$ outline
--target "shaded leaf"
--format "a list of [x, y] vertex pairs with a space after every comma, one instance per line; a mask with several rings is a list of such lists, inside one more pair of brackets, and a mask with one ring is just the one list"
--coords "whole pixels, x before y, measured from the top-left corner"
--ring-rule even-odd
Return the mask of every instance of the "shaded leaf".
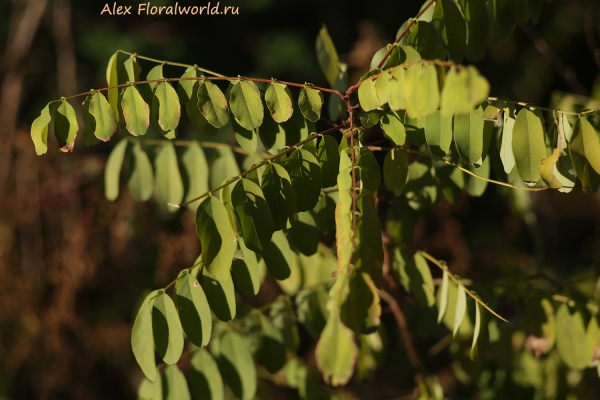
[[285, 235], [282, 231], [276, 231], [272, 236], [271, 243], [263, 254], [263, 258], [270, 273], [278, 280], [283, 280], [289, 277], [291, 273], [292, 263], [292, 254], [287, 237]]
[[455, 309], [454, 320], [453, 337], [455, 337], [462, 323], [466, 313], [467, 304], [466, 301], [466, 293], [464, 287], [459, 285], [458, 290]]
[[212, 329], [212, 318], [210, 308], [205, 293], [194, 275], [185, 272], [176, 285], [176, 303], [182, 326], [189, 340], [198, 347], [202, 347], [209, 343]]
[[206, 268], [202, 268], [202, 286], [211, 309], [217, 318], [226, 322], [235, 318], [236, 314], [235, 287], [234, 289], [233, 279], [229, 279], [225, 281], [219, 280], [209, 272]]
[[301, 212], [313, 209], [317, 202], [321, 191], [321, 173], [317, 159], [311, 152], [303, 149], [296, 149], [289, 157], [286, 162], [285, 167], [290, 176], [292, 187], [294, 188], [296, 203], [296, 209]]
[[466, 52], [467, 30], [464, 18], [457, 4], [452, 0], [441, 0], [436, 2], [432, 18], [432, 23], [436, 30], [438, 35], [438, 40], [451, 59], [456, 62], [461, 62]]
[[[158, 353], [165, 363], [170, 364], [175, 364], [179, 359], [182, 353], [184, 340], [182, 328], [177, 311], [172, 299], [163, 291], [160, 291], [154, 300], [152, 308], [152, 326], [155, 346]], [[165, 389], [163, 383], [163, 390]]]
[[284, 339], [282, 334], [264, 314], [259, 313], [262, 335], [259, 348], [257, 354], [257, 361], [265, 367], [270, 373], [274, 373], [280, 370], [284, 366], [286, 359], [286, 349]]
[[532, 185], [540, 180], [539, 165], [540, 161], [546, 157], [546, 150], [544, 138], [544, 129], [539, 111], [535, 112], [523, 107], [518, 114], [514, 125], [512, 143], [512, 148], [515, 160], [516, 167], [520, 177], [527, 184]]
[[334, 87], [340, 71], [340, 61], [334, 44], [327, 30], [326, 26], [322, 26], [316, 39], [316, 52], [318, 63], [328, 82], [330, 87]]
[[245, 294], [248, 296], [255, 296], [259, 291], [261, 282], [259, 268], [257, 258], [255, 253], [247, 249], [242, 238], [237, 239], [244, 257], [239, 259], [234, 259], [231, 270], [233, 278], [237, 287]]
[[399, 115], [394, 111], [390, 110], [385, 112], [382, 116], [380, 120], [380, 124], [383, 131], [384, 136], [391, 140], [396, 146], [400, 146], [404, 145], [406, 138], [406, 134], [404, 125], [401, 120]]
[[272, 119], [266, 119], [263, 123], [258, 129], [258, 133], [263, 144], [265, 148], [269, 153], [274, 155], [284, 148], [286, 144], [286, 133], [283, 124], [278, 124]]
[[448, 300], [448, 293], [449, 277], [448, 273], [445, 269], [443, 273], [442, 282], [439, 290], [440, 292], [440, 303], [438, 309], [438, 315], [437, 319], [438, 325], [442, 320], [446, 311]]
[[230, 277], [230, 270], [234, 254], [237, 246], [235, 233], [232, 228], [224, 204], [215, 196], [208, 196], [200, 205], [197, 210], [196, 217], [196, 223], [198, 235], [200, 239], [202, 247], [202, 260], [208, 271], [219, 280], [223, 282], [228, 281]]
[[269, 206], [273, 220], [273, 225], [275, 230], [280, 230], [286, 227], [289, 219], [293, 214], [295, 210], [295, 193], [288, 173], [285, 168], [280, 165], [275, 163], [270, 163], [266, 168], [262, 176], [262, 183], [261, 187], [265, 198]]
[[243, 179], [237, 183], [231, 194], [232, 203], [239, 221], [245, 244], [249, 249], [255, 252], [263, 253], [270, 243], [274, 228], [273, 221], [269, 207], [265, 199], [261, 188], [255, 183], [247, 179]]
[[162, 381], [163, 393], [163, 400], [190, 400], [191, 398], [190, 392], [184, 375], [176, 364], [167, 366], [165, 369]]
[[[182, 157], [182, 161], [188, 180], [188, 189], [185, 198], [186, 202], [199, 196], [205, 193], [209, 190], [208, 180], [209, 176], [209, 171], [204, 152], [198, 143], [194, 143], [186, 149]], [[189, 204], [188, 206], [192, 211], [196, 211], [200, 203], [197, 201]]]
[[500, 43], [505, 41], [509, 37], [515, 26], [517, 6], [517, 0], [496, 0], [494, 1], [488, 1], [487, 4], [488, 13], [490, 20], [490, 39], [495, 43]]
[[563, 303], [556, 312], [555, 320], [556, 324], [556, 348], [561, 358], [570, 369], [581, 370], [587, 367], [591, 360], [593, 348], [589, 347], [586, 338], [586, 332], [582, 314], [578, 311], [571, 311], [566, 303]]
[[588, 162], [595, 171], [596, 173], [600, 174], [600, 136], [591, 124], [584, 118], [579, 118], [573, 127], [573, 132], [569, 143], [570, 145], [570, 152], [575, 153], [586, 158]]
[[383, 170], [384, 181], [387, 188], [398, 196], [401, 194], [405, 186], [408, 174], [408, 156], [406, 152], [398, 148], [394, 148], [386, 154], [384, 161]]
[[190, 385], [191, 391], [195, 398], [206, 400], [220, 400], [224, 398], [224, 392], [223, 381], [216, 362], [207, 350], [201, 348], [196, 350], [190, 362], [191, 368], [191, 374]]
[[318, 146], [318, 154], [319, 166], [321, 170], [321, 188], [327, 188], [337, 185], [337, 177], [339, 169], [339, 161], [340, 159], [337, 140], [331, 136], [325, 135], [327, 136], [323, 136]]
[[302, 212], [297, 214], [291, 221], [291, 227], [288, 232], [291, 239], [298, 251], [307, 256], [312, 255], [316, 253], [319, 241], [318, 228], [317, 230], [316, 222], [311, 212]]
[[249, 348], [247, 341], [237, 333], [228, 330], [223, 336], [220, 342], [220, 353], [219, 364], [224, 378], [228, 385], [232, 390], [235, 396], [243, 400], [253, 400], [256, 392], [257, 379], [255, 366]]
[[214, 189], [222, 185], [224, 181], [226, 181], [240, 174], [240, 170], [232, 150], [229, 148], [218, 148], [213, 150], [209, 164], [209, 180], [211, 189]]

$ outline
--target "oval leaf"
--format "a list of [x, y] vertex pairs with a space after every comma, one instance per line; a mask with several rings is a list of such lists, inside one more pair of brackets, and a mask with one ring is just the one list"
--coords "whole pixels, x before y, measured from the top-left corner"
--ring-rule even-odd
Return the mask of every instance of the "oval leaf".
[[318, 90], [305, 86], [301, 90], [299, 96], [298, 104], [302, 113], [304, 117], [310, 121], [315, 122], [319, 120], [321, 115], [322, 107], [324, 100], [323, 94]]
[[146, 153], [142, 149], [140, 145], [136, 144], [133, 148], [133, 169], [128, 181], [128, 186], [131, 193], [136, 200], [141, 201], [147, 201], [152, 195], [154, 187], [154, 178], [151, 163]]
[[532, 111], [524, 107], [518, 114], [513, 129], [512, 148], [518, 173], [522, 180], [531, 186], [540, 180], [539, 165], [540, 161], [546, 157], [546, 150], [544, 138], [544, 131], [541, 119], [538, 113]]
[[220, 128], [226, 125], [229, 119], [228, 107], [226, 98], [220, 88], [208, 80], [201, 80], [199, 84], [197, 95], [198, 99], [198, 107], [201, 113], [211, 125], [216, 128]]
[[79, 128], [75, 111], [68, 101], [63, 98], [60, 103], [60, 104], [55, 110], [53, 116], [55, 135], [58, 141], [59, 147], [62, 152], [73, 151], [74, 142]]
[[232, 320], [236, 314], [235, 290], [232, 278], [224, 282], [215, 278], [206, 268], [202, 268], [202, 284], [209, 304], [216, 317], [225, 322]]
[[175, 204], [181, 203], [184, 193], [183, 183], [179, 169], [176, 152], [172, 143], [169, 142], [160, 148], [155, 159], [156, 183], [156, 200], [163, 210], [170, 212], [176, 212], [177, 208], [168, 206], [168, 203]]
[[269, 245], [274, 229], [273, 221], [268, 203], [266, 201], [260, 186], [248, 179], [243, 179], [237, 183], [231, 194], [232, 204], [239, 220], [243, 238], [247, 248], [255, 252], [263, 253]]
[[295, 194], [290, 177], [285, 168], [280, 165], [275, 163], [271, 163], [266, 168], [262, 176], [262, 182], [261, 186], [265, 199], [269, 206], [273, 220], [273, 225], [275, 230], [280, 230], [284, 228], [288, 225], [289, 218], [294, 214], [295, 208]]
[[132, 349], [137, 362], [146, 377], [151, 381], [156, 381], [157, 375], [157, 371], [154, 352], [153, 319], [152, 312], [155, 298], [160, 291], [157, 290], [150, 293], [144, 300], [138, 312], [133, 326], [131, 340]]
[[162, 290], [154, 300], [152, 308], [152, 326], [155, 346], [158, 353], [168, 365], [175, 364], [179, 359], [182, 353], [184, 340], [182, 328], [177, 311], [172, 299]]
[[165, 369], [162, 381], [163, 400], [190, 400], [191, 398], [190, 392], [184, 374], [180, 370], [177, 365], [168, 365]]
[[260, 92], [254, 83], [255, 82], [241, 80], [236, 84], [234, 84], [229, 95], [230, 104], [231, 110], [234, 115], [237, 122], [244, 128], [248, 130], [252, 130], [257, 128], [262, 124], [264, 116], [264, 110], [260, 96]]
[[384, 181], [386, 186], [390, 191], [394, 191], [397, 196], [401, 194], [406, 184], [408, 173], [408, 156], [406, 152], [398, 148], [394, 148], [386, 154], [384, 161], [383, 169]]
[[275, 122], [280, 123], [287, 121], [292, 115], [293, 111], [292, 96], [290, 90], [286, 85], [276, 82], [272, 82], [267, 89], [265, 93], [265, 101], [272, 117]]
[[250, 400], [254, 398], [256, 392], [257, 380], [256, 370], [252, 356], [249, 350], [249, 346], [246, 340], [237, 333], [229, 331], [224, 334], [220, 344], [220, 355], [219, 364], [225, 380], [237, 398], [244, 400]]
[[337, 185], [337, 177], [339, 170], [339, 164], [340, 158], [337, 141], [332, 137], [327, 135], [323, 136], [318, 146], [318, 158], [321, 171], [321, 188], [328, 188]]
[[32, 140], [34, 144], [37, 155], [45, 154], [47, 150], [47, 146], [48, 128], [51, 121], [50, 108], [50, 103], [48, 103], [41, 112], [39, 116], [33, 121], [30, 132]]
[[276, 279], [281, 280], [287, 279], [291, 275], [292, 265], [292, 254], [288, 240], [284, 233], [281, 231], [276, 231], [272, 236], [272, 241], [262, 256], [269, 271]]
[[166, 82], [160, 82], [155, 86], [152, 104], [152, 112], [158, 122], [159, 127], [165, 132], [175, 130], [179, 123], [181, 112], [179, 100], [177, 93], [170, 83], [165, 81]]
[[196, 351], [190, 362], [191, 368], [190, 388], [195, 398], [206, 400], [222, 400], [224, 397], [224, 392], [223, 381], [220, 373], [217, 364], [209, 352], [202, 348]]
[[127, 131], [134, 136], [144, 135], [149, 127], [150, 119], [150, 109], [147, 103], [143, 99], [138, 90], [134, 85], [129, 85], [124, 91], [121, 98], [121, 105], [123, 118]]
[[[182, 161], [188, 181], [188, 191], [185, 197], [186, 202], [199, 196], [205, 193], [209, 190], [208, 177], [209, 179], [208, 167], [204, 153], [204, 152], [198, 143], [194, 143], [187, 148], [182, 157]], [[199, 202], [193, 202], [187, 206], [194, 212], [198, 208]]]
[[195, 346], [202, 347], [209, 343], [212, 327], [212, 318], [209, 305], [205, 294], [195, 276], [185, 272], [176, 285], [176, 299], [177, 307], [182, 326], [187, 336]]
[[297, 211], [307, 211], [313, 209], [318, 201], [321, 190], [321, 173], [318, 162], [314, 155], [309, 151], [302, 149], [296, 149], [290, 156], [286, 162], [285, 168], [288, 172], [295, 192], [296, 204]]
[[106, 162], [104, 178], [105, 190], [105, 198], [110, 201], [115, 201], [119, 194], [119, 179], [128, 141], [122, 138], [112, 150]]

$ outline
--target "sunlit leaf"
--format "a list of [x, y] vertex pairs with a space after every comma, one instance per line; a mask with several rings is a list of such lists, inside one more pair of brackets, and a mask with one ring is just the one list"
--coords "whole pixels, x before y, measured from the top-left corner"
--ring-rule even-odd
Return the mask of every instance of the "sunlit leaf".
[[151, 381], [157, 381], [157, 371], [154, 352], [153, 319], [152, 313], [155, 297], [161, 292], [157, 290], [150, 293], [144, 300], [138, 312], [133, 326], [131, 340], [132, 349], [136, 360], [146, 377]]
[[[209, 171], [204, 152], [200, 146], [196, 142], [186, 149], [182, 157], [182, 161], [188, 180], [188, 190], [185, 199], [186, 202], [195, 198], [205, 193], [209, 190], [208, 180], [209, 176]], [[199, 201], [188, 204], [188, 208], [195, 212], [198, 207]]]
[[596, 173], [600, 174], [600, 136], [591, 124], [584, 118], [579, 118], [573, 127], [573, 132], [569, 143], [571, 153], [575, 153], [585, 157]]
[[323, 94], [320, 91], [307, 86], [304, 86], [301, 90], [299, 95], [298, 104], [302, 113], [306, 119], [310, 121], [315, 122], [319, 120], [321, 115], [322, 107], [324, 100]]
[[448, 271], [444, 270], [442, 278], [442, 282], [439, 289], [440, 293], [440, 303], [438, 309], [438, 315], [437, 320], [438, 324], [441, 322], [445, 314], [448, 302], [448, 292], [449, 278]]
[[252, 130], [257, 128], [262, 124], [264, 116], [264, 108], [260, 97], [260, 93], [254, 82], [243, 80], [239, 80], [231, 89], [229, 96], [231, 110], [237, 122], [244, 128], [248, 130]]
[[190, 392], [184, 375], [176, 364], [174, 365], [168, 365], [165, 369], [162, 381], [163, 396], [163, 400], [190, 400], [191, 398]]
[[406, 136], [405, 127], [401, 120], [399, 115], [394, 111], [390, 110], [385, 112], [382, 116], [380, 120], [380, 124], [383, 131], [384, 136], [391, 140], [396, 146], [401, 146], [405, 144]]
[[224, 398], [224, 392], [223, 381], [220, 373], [217, 364], [209, 352], [202, 348], [196, 350], [190, 362], [191, 370], [190, 389], [195, 398], [199, 399], [214, 400], [220, 400]]
[[208, 80], [203, 80], [199, 82], [197, 95], [198, 99], [198, 107], [201, 113], [211, 125], [216, 128], [220, 128], [226, 125], [229, 119], [228, 106], [225, 96], [218, 86], [217, 86]]
[[288, 240], [283, 231], [276, 231], [272, 236], [271, 243], [263, 254], [263, 258], [270, 273], [278, 280], [283, 280], [289, 277], [291, 273], [292, 263], [292, 252], [290, 248]]
[[556, 324], [556, 347], [559, 354], [564, 362], [570, 369], [581, 370], [587, 367], [591, 360], [593, 349], [588, 344], [586, 337], [586, 331], [582, 315], [579, 311], [572, 311], [566, 303], [563, 303], [556, 312], [555, 320]]
[[134, 85], [129, 85], [124, 91], [121, 97], [121, 105], [123, 120], [124, 120], [127, 131], [134, 136], [144, 135], [149, 127], [150, 121], [150, 109], [148, 105], [144, 100], [137, 89]]
[[522, 180], [527, 184], [533, 185], [540, 180], [539, 165], [540, 161], [546, 157], [546, 150], [544, 138], [544, 129], [539, 111], [534, 112], [524, 107], [518, 114], [514, 125], [512, 143], [512, 148], [518, 173]]
[[353, 374], [358, 350], [352, 331], [342, 323], [338, 315], [332, 315], [328, 319], [325, 327], [318, 342], [315, 351], [315, 355], [318, 368], [322, 372], [325, 382], [334, 386], [339, 386], [344, 385], [349, 381]]
[[455, 337], [462, 323], [466, 313], [467, 305], [466, 294], [465, 290], [463, 286], [459, 285], [458, 290], [456, 301], [454, 318], [454, 322], [453, 335]]
[[115, 52], [109, 60], [107, 67], [106, 74], [107, 85], [112, 88], [108, 88], [108, 100], [111, 107], [118, 123], [119, 120], [118, 102], [119, 94], [119, 89], [114, 87], [119, 84], [117, 64], [118, 60], [118, 52]]
[[444, 115], [439, 111], [435, 111], [435, 112], [427, 116], [425, 120], [425, 135], [427, 144], [429, 147], [431, 152], [435, 157], [442, 158], [448, 153], [453, 136], [452, 125], [452, 118]]
[[287, 121], [292, 115], [293, 111], [292, 96], [289, 89], [286, 85], [273, 81], [268, 87], [265, 93], [265, 101], [272, 117], [276, 123], [281, 123]]
[[255, 253], [246, 247], [242, 238], [237, 239], [244, 257], [241, 259], [234, 259], [231, 270], [232, 276], [236, 285], [242, 292], [248, 296], [255, 296], [259, 291], [261, 282], [259, 268], [257, 258]]
[[375, 87], [375, 82], [371, 79], [365, 79], [361, 84], [358, 89], [358, 97], [362, 110], [367, 112], [379, 108], [379, 101]]
[[35, 147], [36, 154], [38, 155], [45, 154], [47, 150], [48, 128], [51, 121], [50, 108], [50, 103], [48, 103], [41, 112], [39, 116], [33, 121], [31, 128], [30, 134]]
[[91, 95], [88, 110], [89, 114], [93, 117], [89, 121], [91, 124], [91, 131], [95, 137], [105, 142], [110, 140], [117, 128], [117, 122], [116, 117], [110, 105], [102, 93], [96, 92]]
[[179, 100], [177, 93], [170, 83], [165, 81], [157, 83], [153, 92], [152, 109], [152, 113], [157, 120], [160, 128], [165, 132], [174, 130], [179, 124], [181, 112]]

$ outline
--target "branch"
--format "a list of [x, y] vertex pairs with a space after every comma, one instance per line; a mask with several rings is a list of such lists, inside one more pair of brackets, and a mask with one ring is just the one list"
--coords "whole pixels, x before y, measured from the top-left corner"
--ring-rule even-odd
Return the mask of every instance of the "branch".
[[400, 42], [400, 41], [406, 34], [412, 26], [417, 19], [435, 2], [435, 0], [431, 0], [427, 5], [423, 7], [420, 11], [414, 18], [410, 20], [408, 24], [404, 30], [396, 39], [392, 46], [388, 50], [377, 66], [377, 68], [381, 68], [381, 67], [385, 62], [393, 50], [394, 46], [395, 45]]
[[405, 315], [399, 304], [391, 294], [383, 290], [379, 290], [379, 295], [389, 306], [395, 318], [400, 331], [404, 346], [408, 356], [409, 360], [416, 372], [415, 376], [415, 380], [418, 384], [422, 380], [425, 370], [418, 354], [416, 348], [412, 334], [409, 329]]
[[426, 252], [421, 250], [420, 249], [419, 253], [428, 260], [434, 264], [438, 267], [452, 279], [456, 284], [464, 289], [466, 293], [482, 306], [495, 316], [505, 322], [509, 321], [498, 314], [494, 311], [486, 304], [479, 298], [470, 291], [455, 275], [448, 271], [447, 267], [438, 260]]
[[169, 206], [180, 208], [199, 200], [230, 185], [232, 183], [240, 179], [263, 166], [273, 162], [276, 159], [294, 150], [298, 147], [320, 136], [334, 132], [343, 127], [346, 126], [346, 123], [341, 124], [321, 132], [311, 135], [302, 141], [261, 162], [253, 167], [238, 175], [229, 179], [227, 182], [216, 188], [186, 202], [179, 204], [168, 203]]

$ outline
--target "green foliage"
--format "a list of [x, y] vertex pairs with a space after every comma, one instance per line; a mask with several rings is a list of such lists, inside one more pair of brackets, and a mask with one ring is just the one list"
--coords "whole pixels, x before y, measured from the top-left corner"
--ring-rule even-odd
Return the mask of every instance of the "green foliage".
[[[121, 138], [108, 157], [105, 172], [105, 196], [110, 202], [119, 198], [121, 170], [126, 166], [130, 193], [138, 201], [148, 201], [153, 194], [165, 219], [187, 205], [194, 213], [202, 254], [167, 287], [150, 293], [142, 303], [133, 326], [131, 342], [134, 356], [145, 376], [138, 390], [138, 399], [224, 398], [227, 385], [238, 399], [258, 398], [258, 376], [264, 374], [298, 391], [301, 398], [320, 398], [319, 372], [326, 385], [341, 386], [377, 370], [389, 327], [383, 322], [385, 305], [393, 312], [405, 344], [411, 340], [403, 311], [414, 308], [419, 312], [419, 341], [428, 342], [436, 305], [438, 324], [443, 324], [456, 342], [450, 348], [460, 377], [483, 386], [486, 376], [479, 368], [487, 362], [492, 347], [509, 343], [518, 350], [519, 368], [499, 360], [496, 373], [514, 385], [533, 376], [520, 377], [518, 369], [554, 360], [577, 372], [596, 365], [600, 336], [597, 318], [576, 307], [570, 298], [555, 311], [549, 296], [533, 296], [523, 303], [525, 319], [512, 328], [498, 328], [496, 317], [504, 321], [488, 304], [501, 290], [455, 276], [447, 265], [425, 252], [410, 248], [417, 220], [431, 212], [440, 197], [455, 203], [465, 192], [472, 197], [484, 196], [490, 182], [519, 190], [572, 190], [578, 178], [586, 194], [595, 193], [600, 185], [600, 137], [593, 111], [565, 112], [489, 97], [490, 83], [473, 67], [460, 64], [465, 57], [472, 61], [484, 59], [488, 38], [495, 42], [508, 38], [517, 18], [539, 19], [540, 2], [458, 0], [428, 1], [418, 19], [411, 19], [401, 27], [397, 41], [379, 50], [372, 58], [371, 68], [354, 86], [347, 86], [347, 66], [341, 62], [326, 28], [321, 28], [316, 41], [317, 59], [331, 88], [256, 78], [214, 76], [197, 66], [189, 66], [180, 78], [164, 78], [162, 62], [147, 73], [147, 82], [139, 82], [141, 56], [132, 55], [121, 63], [119, 51], [110, 58], [107, 70], [108, 101], [101, 90], [90, 90], [83, 104], [84, 140], [87, 146], [110, 140], [115, 134]], [[47, 104], [30, 128], [37, 155], [48, 151], [48, 132], [53, 129], [61, 151], [72, 151], [78, 131], [76, 112], [65, 98]], [[426, 375], [418, 362], [410, 360], [419, 377], [417, 384], [421, 399], [444, 398], [442, 387], [434, 375]], [[174, 140], [184, 108], [197, 136], [194, 140]], [[301, 335], [311, 336], [316, 370], [300, 350]], [[192, 351], [190, 387], [176, 363]], [[258, 307], [247, 299], [269, 284], [268, 302]], [[334, 127], [315, 134], [322, 120]], [[440, 280], [430, 271], [431, 263], [441, 270]], [[323, 92], [331, 96], [325, 117]], [[156, 367], [155, 351], [167, 366]], [[400, 294], [410, 300], [397, 303], [393, 296]], [[193, 345], [183, 353], [186, 338]], [[219, 81], [229, 82], [224, 94]], [[481, 287], [481, 298], [470, 286]], [[543, 111], [550, 111], [553, 118], [544, 118]], [[147, 149], [160, 144], [156, 153]]]

